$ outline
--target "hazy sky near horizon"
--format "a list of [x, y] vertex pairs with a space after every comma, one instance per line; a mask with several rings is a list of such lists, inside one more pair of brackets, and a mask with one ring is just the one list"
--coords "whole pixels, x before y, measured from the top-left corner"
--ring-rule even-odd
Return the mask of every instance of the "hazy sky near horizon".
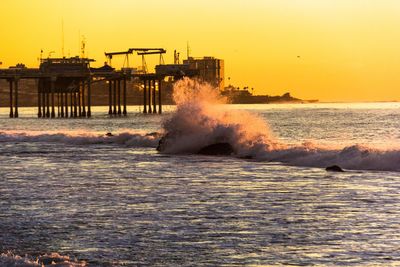
[[[53, 50], [52, 56], [61, 56], [63, 35], [65, 56], [74, 56], [79, 54], [80, 39], [84, 36], [86, 43], [86, 51], [89, 57], [96, 59], [94, 66], [101, 66], [105, 60], [104, 51], [123, 51], [131, 47], [161, 47], [167, 49], [166, 63], [172, 63], [174, 48], [181, 53], [181, 59], [186, 58], [186, 48], [189, 41], [191, 56], [213, 56], [225, 60], [225, 84], [254, 87], [256, 94], [282, 94], [289, 91], [295, 96], [305, 99], [319, 99], [323, 101], [383, 101], [400, 100], [400, 1], [396, 0], [185, 0], [83, 0], [1, 0], [0, 57], [4, 67], [24, 63], [30, 67], [38, 66], [41, 48], [45, 57]], [[142, 63], [138, 56], [131, 58], [130, 65], [137, 66]], [[154, 65], [159, 59], [154, 56], [147, 61]], [[123, 63], [116, 60], [117, 67]], [[62, 29], [62, 20], [64, 25], [64, 36]]]

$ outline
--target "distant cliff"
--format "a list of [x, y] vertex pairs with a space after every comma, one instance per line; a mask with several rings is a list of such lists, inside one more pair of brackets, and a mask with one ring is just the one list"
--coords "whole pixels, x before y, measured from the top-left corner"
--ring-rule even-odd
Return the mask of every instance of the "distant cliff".
[[223, 95], [228, 98], [229, 103], [236, 104], [261, 104], [266, 103], [264, 104], [273, 103], [314, 103], [319, 101], [317, 100], [304, 100], [297, 98], [291, 96], [290, 93], [286, 93], [280, 96], [260, 95], [255, 95], [251, 94], [248, 90], [244, 89], [245, 90], [235, 89], [231, 90], [226, 90], [222, 92], [222, 96]]

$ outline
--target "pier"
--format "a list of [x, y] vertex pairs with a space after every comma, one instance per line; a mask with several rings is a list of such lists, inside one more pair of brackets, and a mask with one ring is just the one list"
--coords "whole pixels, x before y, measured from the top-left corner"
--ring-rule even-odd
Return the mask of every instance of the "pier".
[[[37, 90], [37, 118], [90, 118], [92, 114], [92, 84], [103, 81], [108, 84], [108, 115], [113, 116], [127, 116], [128, 112], [127, 93], [127, 81], [134, 79], [140, 81], [143, 92], [142, 104], [144, 114], [162, 114], [162, 107], [163, 81], [169, 76], [176, 80], [186, 76], [192, 77], [197, 75], [197, 71], [189, 68], [186, 64], [163, 64], [162, 55], [167, 51], [160, 48], [131, 48], [126, 51], [120, 52], [105, 53], [109, 63], [99, 68], [90, 68], [90, 63], [94, 61], [93, 59], [77, 57], [65, 58], [51, 58], [41, 59], [39, 68], [26, 68], [22, 63], [7, 69], [0, 69], [0, 79], [8, 81], [9, 91], [9, 118], [19, 118], [19, 84], [21, 80], [28, 79], [36, 80], [37, 87], [29, 90]], [[112, 56], [123, 55], [127, 57], [135, 51], [142, 57], [143, 71], [139, 72], [133, 72], [128, 68], [117, 70], [111, 67]], [[144, 56], [151, 54], [160, 54], [160, 65], [156, 66], [154, 73], [147, 73]]]

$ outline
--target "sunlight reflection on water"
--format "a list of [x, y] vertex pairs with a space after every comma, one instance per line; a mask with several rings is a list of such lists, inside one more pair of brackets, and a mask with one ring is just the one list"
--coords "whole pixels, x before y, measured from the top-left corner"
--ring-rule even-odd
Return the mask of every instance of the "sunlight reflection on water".
[[[94, 266], [133, 266], [137, 265], [184, 266], [203, 265], [256, 266], [290, 265], [395, 266], [400, 264], [400, 206], [400, 175], [396, 172], [351, 171], [343, 173], [328, 173], [319, 168], [292, 167], [278, 163], [230, 158], [183, 155], [178, 156], [157, 154], [153, 147], [130, 147], [112, 144], [71, 144], [52, 142], [25, 142], [1, 143], [0, 152], [0, 252], [14, 251], [18, 255], [41, 255], [51, 252], [74, 256]], [[346, 109], [334, 110], [329, 106], [300, 110], [299, 106], [293, 109], [280, 106], [282, 110], [254, 108], [269, 120], [271, 127], [281, 139], [296, 142], [311, 139], [335, 143], [344, 136], [352, 136], [350, 142], [387, 142], [391, 135], [399, 135], [399, 107], [395, 103], [392, 109], [370, 109], [367, 116], [362, 109]], [[142, 125], [142, 129], [149, 132], [159, 129], [160, 117], [133, 115], [125, 119], [111, 120], [100, 115], [90, 120], [42, 120], [25, 118], [17, 120], [0, 119], [2, 130], [18, 128], [22, 130], [79, 129], [102, 132], [129, 128], [136, 129], [136, 125]], [[336, 132], [331, 135], [325, 130], [333, 126]], [[357, 128], [366, 124], [369, 128]]]

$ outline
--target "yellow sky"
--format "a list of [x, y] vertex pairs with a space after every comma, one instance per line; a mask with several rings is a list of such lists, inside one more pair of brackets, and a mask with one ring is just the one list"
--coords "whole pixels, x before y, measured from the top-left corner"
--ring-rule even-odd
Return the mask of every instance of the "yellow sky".
[[[225, 82], [240, 86], [254, 87], [257, 94], [281, 94], [289, 91], [295, 96], [306, 99], [319, 99], [323, 101], [381, 101], [400, 100], [400, 1], [394, 0], [145, 0], [1, 0], [0, 57], [4, 68], [21, 62], [31, 67], [37, 66], [41, 48], [46, 56], [53, 50], [52, 56], [61, 56], [62, 40], [62, 21], [64, 21], [64, 46], [65, 56], [76, 56], [79, 51], [79, 36], [85, 35], [88, 56], [97, 60], [94, 65], [103, 65], [105, 51], [121, 51], [131, 47], [161, 47], [167, 49], [166, 63], [172, 63], [174, 48], [181, 52], [181, 59], [186, 56], [186, 45], [188, 40], [192, 56], [214, 56], [225, 60]], [[140, 65], [140, 58], [134, 57], [130, 63], [134, 66]], [[147, 60], [154, 64], [157, 58]]]

